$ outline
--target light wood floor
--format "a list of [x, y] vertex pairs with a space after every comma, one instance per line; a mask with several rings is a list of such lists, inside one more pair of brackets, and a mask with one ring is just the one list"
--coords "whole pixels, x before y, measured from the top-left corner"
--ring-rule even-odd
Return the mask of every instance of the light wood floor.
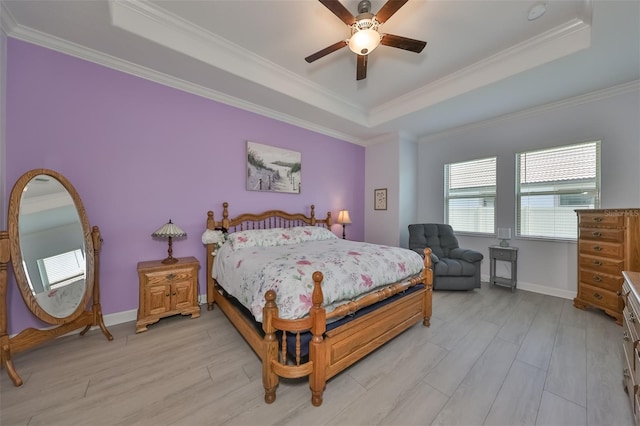
[[306, 382], [282, 382], [274, 404], [264, 404], [260, 361], [218, 309], [209, 312], [203, 306], [201, 318], [170, 317], [150, 326], [147, 332], [136, 335], [134, 322], [109, 327], [116, 340], [108, 342], [98, 330], [83, 336], [67, 336], [13, 358], [25, 384], [15, 389], [3, 370], [1, 374], [0, 425], [109, 425], [113, 424], [184, 425], [313, 425], [317, 424], [348, 425], [629, 425], [633, 423], [629, 401], [621, 386], [621, 328], [601, 312], [576, 310], [568, 300], [483, 284], [483, 289], [470, 292], [435, 292], [432, 327], [417, 325], [328, 383], [322, 407], [312, 407]]

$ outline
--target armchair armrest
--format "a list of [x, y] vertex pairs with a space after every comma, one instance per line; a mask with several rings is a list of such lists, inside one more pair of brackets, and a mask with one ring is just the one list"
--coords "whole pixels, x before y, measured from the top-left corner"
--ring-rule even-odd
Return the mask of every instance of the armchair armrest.
[[483, 259], [482, 253], [473, 250], [460, 248], [454, 248], [449, 253], [449, 258], [460, 259], [472, 263], [479, 261]]

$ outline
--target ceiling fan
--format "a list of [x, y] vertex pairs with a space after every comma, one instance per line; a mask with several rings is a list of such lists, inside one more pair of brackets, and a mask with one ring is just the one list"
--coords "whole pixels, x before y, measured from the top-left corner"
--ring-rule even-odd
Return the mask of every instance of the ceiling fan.
[[352, 33], [350, 39], [340, 41], [317, 52], [305, 58], [308, 64], [348, 45], [350, 50], [357, 54], [356, 80], [366, 79], [368, 55], [380, 44], [414, 52], [419, 53], [425, 48], [427, 42], [389, 34], [378, 33], [378, 29], [383, 24], [409, 0], [388, 0], [375, 15], [370, 12], [371, 4], [370, 0], [361, 0], [358, 5], [358, 15], [354, 17], [338, 0], [318, 0], [349, 27]]

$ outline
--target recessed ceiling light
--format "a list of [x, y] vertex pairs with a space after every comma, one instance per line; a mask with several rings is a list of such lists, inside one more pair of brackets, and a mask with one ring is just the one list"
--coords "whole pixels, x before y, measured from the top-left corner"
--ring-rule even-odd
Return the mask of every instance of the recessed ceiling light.
[[546, 4], [544, 3], [538, 3], [534, 5], [533, 5], [529, 11], [528, 16], [528, 20], [531, 21], [537, 19], [543, 15], [546, 11]]

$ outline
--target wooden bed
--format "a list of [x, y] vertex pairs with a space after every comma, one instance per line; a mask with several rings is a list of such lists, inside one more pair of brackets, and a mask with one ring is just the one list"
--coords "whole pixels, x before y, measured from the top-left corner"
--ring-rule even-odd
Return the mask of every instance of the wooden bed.
[[[393, 284], [358, 299], [339, 306], [331, 312], [326, 312], [323, 306], [322, 271], [313, 272], [314, 283], [311, 308], [308, 316], [302, 319], [290, 320], [279, 318], [276, 303], [276, 293], [272, 290], [266, 291], [262, 327], [264, 333], [260, 333], [255, 322], [244, 313], [225, 295], [222, 288], [212, 276], [216, 248], [214, 244], [206, 244], [207, 255], [207, 301], [209, 311], [217, 304], [262, 360], [262, 373], [266, 403], [272, 403], [276, 398], [276, 390], [280, 378], [297, 378], [308, 376], [312, 396], [311, 401], [314, 406], [321, 406], [326, 381], [421, 320], [424, 326], [429, 326], [432, 309], [432, 274], [429, 248], [425, 250], [424, 265], [421, 275], [406, 281]], [[213, 211], [209, 211], [207, 217], [207, 230], [223, 227], [232, 232], [253, 229], [288, 228], [299, 226], [317, 226], [331, 228], [331, 212], [322, 220], [316, 219], [313, 204], [309, 216], [302, 214], [291, 214], [276, 209], [257, 214], [242, 214], [230, 220], [227, 202], [223, 206], [222, 220], [216, 222]], [[327, 321], [350, 315], [361, 309], [401, 293], [414, 286], [419, 289], [331, 330], [326, 330]], [[311, 331], [308, 357], [301, 356], [300, 334], [306, 331]], [[295, 336], [295, 356], [287, 356], [286, 335]]]

